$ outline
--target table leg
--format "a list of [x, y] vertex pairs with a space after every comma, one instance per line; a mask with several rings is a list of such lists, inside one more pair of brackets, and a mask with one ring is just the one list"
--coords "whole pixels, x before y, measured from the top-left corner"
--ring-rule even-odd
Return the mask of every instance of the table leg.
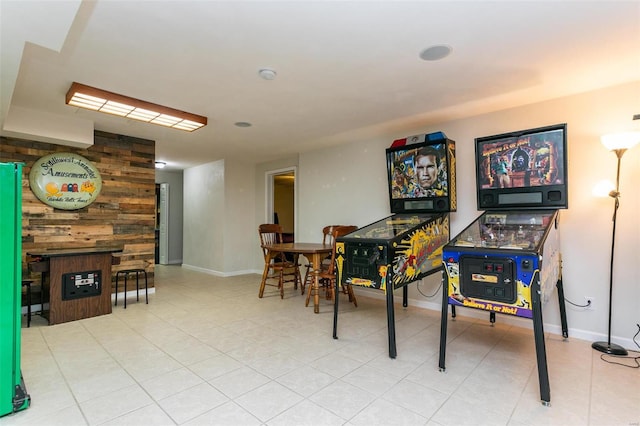
[[319, 313], [319, 279], [320, 267], [321, 263], [320, 254], [314, 253], [312, 258], [313, 260], [314, 282], [313, 280], [314, 302], [314, 313]]
[[268, 265], [271, 261], [271, 257], [270, 253], [266, 256], [265, 260], [265, 264], [260, 286], [259, 291], [259, 298], [263, 298], [264, 288], [265, 290], [266, 281], [269, 269]]

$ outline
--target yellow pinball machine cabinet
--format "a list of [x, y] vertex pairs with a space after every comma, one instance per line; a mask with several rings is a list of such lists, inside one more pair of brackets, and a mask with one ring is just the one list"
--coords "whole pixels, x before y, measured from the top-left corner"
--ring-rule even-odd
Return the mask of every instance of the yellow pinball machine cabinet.
[[[407, 286], [429, 275], [442, 271], [442, 248], [449, 240], [450, 225], [449, 212], [456, 210], [455, 165], [455, 143], [440, 132], [397, 139], [386, 151], [386, 156], [389, 196], [392, 215], [363, 227], [336, 240], [336, 260], [337, 264], [336, 295], [340, 285], [347, 284], [384, 291], [386, 296], [389, 356], [396, 359], [397, 353], [395, 335], [394, 290], [403, 288], [403, 306], [407, 306]], [[333, 337], [337, 339], [338, 308], [339, 302], [335, 296]]]

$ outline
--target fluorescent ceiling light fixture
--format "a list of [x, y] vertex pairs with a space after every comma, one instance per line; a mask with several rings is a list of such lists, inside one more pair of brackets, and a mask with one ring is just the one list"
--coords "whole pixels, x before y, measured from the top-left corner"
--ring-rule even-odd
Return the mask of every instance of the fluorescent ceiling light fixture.
[[207, 124], [207, 117], [194, 114], [132, 98], [74, 82], [67, 93], [66, 98], [66, 104], [73, 106], [106, 113], [118, 116], [190, 132], [199, 129]]

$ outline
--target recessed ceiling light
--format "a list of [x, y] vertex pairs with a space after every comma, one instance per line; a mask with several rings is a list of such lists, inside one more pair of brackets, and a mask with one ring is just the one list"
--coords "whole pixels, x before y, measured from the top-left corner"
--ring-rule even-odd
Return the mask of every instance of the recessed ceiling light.
[[433, 45], [423, 50], [420, 54], [420, 58], [426, 61], [436, 61], [444, 58], [450, 55], [452, 51], [451, 47], [447, 45]]
[[251, 123], [247, 122], [237, 122], [233, 124], [238, 127], [251, 127], [252, 125]]
[[277, 75], [276, 71], [270, 68], [263, 68], [258, 71], [259, 76], [264, 79], [267, 80], [273, 80], [275, 79]]

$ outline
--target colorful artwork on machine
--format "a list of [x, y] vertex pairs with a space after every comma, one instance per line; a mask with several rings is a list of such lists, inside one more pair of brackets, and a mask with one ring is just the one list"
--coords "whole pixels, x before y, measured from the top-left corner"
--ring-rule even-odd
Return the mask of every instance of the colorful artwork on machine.
[[532, 318], [531, 297], [531, 282], [527, 283], [520, 280], [516, 281], [517, 293], [517, 300], [512, 304], [480, 299], [471, 297], [467, 297], [461, 294], [460, 286], [459, 267], [459, 262], [445, 262], [445, 271], [447, 275], [449, 301], [449, 305], [468, 307], [492, 312], [505, 314], [528, 318]]
[[420, 275], [432, 270], [441, 262], [442, 248], [449, 238], [449, 224], [448, 220], [441, 217], [433, 221], [429, 222], [407, 235], [397, 244], [392, 266], [393, 270], [393, 282], [394, 288], [398, 288], [406, 283], [419, 279]]
[[564, 129], [560, 128], [541, 132], [519, 135], [512, 135], [502, 138], [489, 139], [478, 142], [476, 155], [479, 167], [478, 174], [478, 183], [482, 189], [493, 188], [522, 188], [565, 184]]
[[389, 170], [391, 170], [391, 179], [390, 183], [392, 199], [397, 199], [429, 197], [441, 197], [449, 195], [449, 183], [446, 156], [446, 143], [415, 147], [409, 146], [405, 149], [401, 149], [388, 154]]

